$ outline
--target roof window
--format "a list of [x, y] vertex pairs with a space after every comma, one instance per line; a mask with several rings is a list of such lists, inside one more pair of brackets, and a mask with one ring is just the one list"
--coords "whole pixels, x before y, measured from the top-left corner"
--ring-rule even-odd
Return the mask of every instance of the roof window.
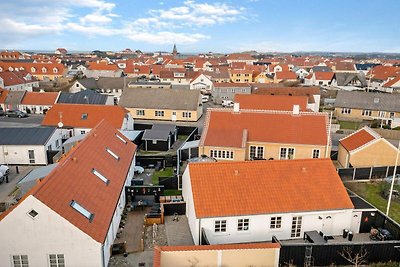
[[72, 200], [70, 206], [73, 208], [85, 217], [91, 222], [93, 220], [94, 214], [90, 212], [74, 200]]
[[33, 209], [29, 212], [28, 211], [28, 215], [32, 218], [35, 218], [38, 214], [38, 212]]
[[117, 138], [123, 142], [123, 143], [127, 144], [127, 141], [120, 136], [121, 135], [115, 134]]
[[102, 180], [106, 185], [108, 185], [110, 181], [108, 180], [110, 179], [108, 179], [98, 171], [95, 169], [94, 170], [93, 168], [92, 173]]
[[88, 114], [87, 113], [83, 113], [81, 117], [82, 120], [86, 120], [88, 116]]
[[106, 151], [111, 155], [117, 160], [121, 159], [120, 158], [120, 157], [108, 148], [106, 148]]

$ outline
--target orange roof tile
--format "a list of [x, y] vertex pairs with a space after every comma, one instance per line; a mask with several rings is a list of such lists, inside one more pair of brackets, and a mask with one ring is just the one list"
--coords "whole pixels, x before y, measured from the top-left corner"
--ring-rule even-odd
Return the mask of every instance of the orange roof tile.
[[277, 79], [282, 80], [280, 79], [285, 80], [296, 80], [297, 78], [297, 77], [296, 73], [295, 73], [291, 71], [281, 71], [283, 72], [278, 72], [275, 74]]
[[[64, 127], [70, 127], [93, 128], [100, 122], [104, 119], [108, 121], [114, 128], [121, 129], [125, 116], [128, 111], [122, 107], [118, 106], [104, 105], [95, 105], [73, 104], [55, 104], [46, 114], [42, 122], [42, 126], [56, 126], [60, 121], [60, 113], [62, 116], [62, 122], [64, 125]], [[87, 118], [82, 120], [82, 114], [87, 114]]]
[[24, 70], [32, 74], [33, 75], [51, 75], [62, 76], [63, 74], [64, 69], [64, 65], [62, 64], [50, 62], [16, 62], [0, 61], [0, 68], [4, 71], [8, 70], [15, 71], [16, 69], [20, 70]]
[[[97, 241], [103, 243], [107, 234], [109, 227], [121, 193], [124, 188], [124, 184], [136, 149], [136, 145], [132, 143], [110, 124], [104, 120], [93, 129], [84, 140], [79, 143], [74, 151], [46, 177], [40, 185], [32, 195], [87, 234]], [[94, 215], [91, 222], [85, 217], [70, 206], [73, 199]], [[93, 167], [97, 170], [109, 180], [108, 186], [91, 172]], [[118, 161], [106, 152], [106, 148], [108, 148], [120, 157]], [[116, 137], [116, 133], [127, 142], [124, 143]]]
[[108, 70], [115, 71], [119, 69], [117, 65], [112, 63], [109, 63], [104, 61], [100, 61], [98, 62], [89, 62], [88, 70]]
[[232, 109], [209, 109], [207, 112], [206, 122], [201, 141], [201, 145], [207, 146], [230, 147], [242, 147], [242, 141], [245, 128], [248, 134], [247, 139], [248, 142], [259, 142], [289, 144], [295, 144], [326, 145], [328, 141], [327, 138], [328, 133], [327, 128], [329, 121], [327, 113], [320, 113], [302, 112], [301, 115], [294, 115], [290, 112], [284, 111], [260, 111], [242, 110], [238, 113], [234, 113]]
[[400, 75], [394, 78], [382, 85], [384, 87], [391, 87], [400, 81]]
[[333, 76], [334, 76], [334, 72], [314, 72], [313, 74], [315, 75], [315, 79], [318, 80], [332, 80]]
[[9, 92], [9, 90], [7, 90], [0, 88], [0, 104], [4, 104], [6, 99]]
[[[352, 209], [353, 205], [340, 178], [337, 173], [335, 168], [330, 159], [305, 159], [301, 160], [282, 160], [262, 161], [194, 163], [188, 164], [196, 217], [198, 218], [283, 213], [348, 209]], [[230, 190], [221, 190], [223, 188]]]
[[368, 127], [365, 127], [344, 138], [339, 140], [339, 143], [349, 152], [362, 146], [372, 141], [380, 138], [379, 134], [378, 134]]
[[304, 96], [288, 96], [272, 95], [274, 96], [268, 95], [257, 95], [253, 94], [249, 95], [241, 94], [236, 94], [234, 100], [235, 103], [239, 103], [241, 109], [269, 110], [284, 110], [289, 111], [293, 110], [293, 105], [299, 105], [301, 111], [307, 111], [307, 103], [308, 97]]
[[255, 86], [254, 89], [253, 93], [255, 94], [270, 95], [281, 95], [302, 96], [306, 96], [309, 98], [308, 102], [311, 103], [315, 103], [313, 95], [320, 95], [320, 88], [318, 87], [270, 87], [266, 88], [260, 87], [264, 85], [264, 84], [252, 84]]
[[57, 98], [59, 93], [57, 92], [26, 92], [22, 100], [21, 104], [26, 105], [53, 105], [55, 102]]

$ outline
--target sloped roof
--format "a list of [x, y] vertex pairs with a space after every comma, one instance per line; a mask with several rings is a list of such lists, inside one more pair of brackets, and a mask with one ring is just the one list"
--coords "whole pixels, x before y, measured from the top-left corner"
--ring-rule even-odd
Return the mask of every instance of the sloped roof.
[[[108, 123], [103, 121], [93, 129], [83, 141], [79, 143], [73, 151], [65, 157], [51, 173], [28, 194], [33, 196], [88, 235], [100, 243], [103, 243], [107, 235], [111, 221], [118, 203], [119, 197], [124, 187], [125, 180], [135, 152], [137, 147], [127, 139]], [[70, 206], [73, 200], [83, 206], [86, 210], [94, 215], [91, 221]], [[92, 173], [93, 168], [97, 170], [110, 181], [106, 184]], [[106, 152], [106, 148], [108, 148], [120, 157], [118, 161]], [[127, 142], [125, 143], [117, 138], [116, 133]], [[3, 216], [8, 216], [13, 213], [11, 210]]]
[[5, 104], [17, 105], [21, 104], [23, 98], [26, 92], [27, 91], [9, 91], [5, 100]]
[[206, 121], [201, 140], [201, 145], [207, 146], [228, 147], [242, 147], [244, 131], [247, 131], [247, 142], [259, 142], [289, 144], [327, 145], [327, 131], [328, 117], [327, 113], [323, 113], [301, 112], [300, 115], [292, 115], [292, 112], [282, 111], [261, 111], [241, 110], [235, 113], [232, 109], [208, 109], [207, 114]]
[[354, 80], [357, 80], [362, 84], [360, 85], [364, 87], [367, 86], [367, 82], [365, 76], [359, 73], [335, 73], [334, 76], [335, 80], [336, 79], [338, 87], [339, 86], [346, 86]]
[[373, 141], [381, 138], [381, 136], [370, 128], [366, 126], [361, 129], [339, 140], [339, 142], [346, 150], [350, 152], [356, 149]]
[[332, 79], [334, 75], [334, 73], [332, 72], [314, 72], [313, 74], [315, 75], [315, 79], [318, 80], [332, 80]]
[[44, 145], [54, 133], [55, 129], [54, 127], [44, 127], [28, 128], [24, 127], [18, 128], [11, 128], [3, 127], [5, 128], [0, 127], [0, 145]]
[[[384, 87], [391, 87], [395, 85], [396, 83], [400, 82], [400, 75], [394, 78], [382, 85]], [[397, 86], [395, 87], [400, 87], [400, 84]]]
[[221, 87], [234, 88], [246, 88], [250, 87], [250, 84], [246, 83], [237, 83], [225, 82], [222, 82], [218, 83], [214, 83], [214, 87], [217, 88]]
[[315, 86], [311, 87], [262, 87], [262, 84], [253, 84], [252, 87], [252, 93], [262, 95], [282, 95], [303, 96], [307, 96], [308, 98], [308, 102], [310, 103], [314, 103], [314, 95], [320, 95], [320, 88]]
[[26, 105], [53, 105], [56, 101], [59, 93], [57, 92], [26, 92], [26, 93], [23, 98], [21, 104]]
[[241, 109], [269, 110], [284, 110], [289, 111], [293, 110], [293, 105], [299, 105], [301, 111], [306, 111], [307, 107], [307, 103], [308, 97], [306, 96], [297, 96], [275, 95], [257, 95], [253, 94], [249, 95], [241, 94], [235, 94], [234, 101], [235, 103], [239, 103]]
[[84, 90], [76, 93], [62, 92], [61, 92], [59, 97], [57, 101], [57, 103], [62, 104], [87, 104], [104, 105], [106, 104], [108, 97], [107, 95], [101, 94], [94, 91], [90, 89], [86, 90]]
[[296, 80], [297, 78], [297, 77], [296, 73], [295, 73], [291, 71], [281, 71], [283, 72], [278, 72], [275, 74], [277, 79], [290, 80]]
[[7, 90], [0, 88], [0, 103], [5, 103], [7, 96], [9, 92], [9, 90]]
[[120, 98], [119, 105], [128, 108], [162, 109], [183, 110], [197, 110], [200, 100], [200, 93], [198, 90], [178, 89], [149, 88], [148, 88], [126, 88], [123, 92]]
[[96, 89], [100, 88], [98, 87], [96, 79], [92, 78], [85, 78], [83, 79], [77, 80], [77, 82], [78, 82], [82, 85], [87, 89]]
[[290, 212], [298, 212], [352, 209], [353, 205], [340, 178], [337, 173], [335, 168], [330, 159], [303, 159], [298, 160], [249, 161], [241, 162], [191, 163], [188, 166], [196, 216], [198, 218], [232, 216], [285, 213]]
[[347, 91], [338, 91], [335, 103], [335, 107], [339, 107], [361, 109], [365, 109], [381, 111], [400, 112], [400, 94], [395, 94], [375, 93], [369, 92]]
[[[64, 126], [64, 127], [81, 128], [93, 128], [104, 119], [115, 128], [120, 129], [122, 126], [125, 116], [128, 111], [120, 106], [102, 105], [92, 105], [70, 104], [55, 104], [46, 114], [42, 122], [42, 125], [47, 126], [57, 126], [60, 121], [60, 113], [61, 115], [61, 120]], [[84, 114], [86, 114], [86, 120], [84, 115]]]

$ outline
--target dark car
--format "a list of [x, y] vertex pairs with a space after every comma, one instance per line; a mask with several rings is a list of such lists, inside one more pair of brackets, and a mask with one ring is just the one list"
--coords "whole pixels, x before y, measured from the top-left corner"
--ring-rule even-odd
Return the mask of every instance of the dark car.
[[29, 116], [27, 115], [28, 114], [19, 110], [9, 110], [5, 112], [5, 116], [8, 117], [16, 117], [21, 118]]
[[0, 107], [0, 116], [4, 116], [5, 114], [4, 110]]

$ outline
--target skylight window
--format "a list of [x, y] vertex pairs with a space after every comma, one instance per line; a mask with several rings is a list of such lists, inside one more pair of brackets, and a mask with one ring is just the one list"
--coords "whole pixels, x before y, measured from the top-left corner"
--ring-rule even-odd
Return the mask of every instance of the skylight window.
[[82, 120], [86, 120], [88, 116], [88, 114], [87, 113], [83, 113], [81, 117]]
[[108, 148], [106, 148], [106, 151], [111, 155], [117, 160], [121, 159], [120, 158], [120, 157]]
[[123, 142], [123, 143], [127, 144], [127, 141], [117, 134], [115, 134], [117, 138]]
[[102, 181], [108, 185], [110, 181], [108, 180], [110, 179], [108, 179], [98, 171], [95, 169], [94, 170], [93, 168], [92, 173], [102, 180]]
[[72, 209], [73, 208], [88, 219], [91, 222], [93, 220], [94, 214], [90, 212], [74, 200], [72, 200], [70, 205], [71, 205]]

